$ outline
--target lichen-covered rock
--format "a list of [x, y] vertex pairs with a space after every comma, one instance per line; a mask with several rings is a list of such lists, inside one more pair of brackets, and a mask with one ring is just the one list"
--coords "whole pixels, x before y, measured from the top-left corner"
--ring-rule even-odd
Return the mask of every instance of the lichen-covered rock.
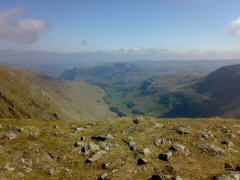
[[226, 152], [222, 149], [218, 147], [211, 144], [201, 144], [200, 146], [199, 144], [199, 149], [203, 150], [202, 151], [202, 152], [207, 153], [214, 155], [224, 155], [225, 153]]
[[187, 156], [188, 156], [190, 152], [189, 151], [186, 147], [180, 144], [176, 143], [175, 143], [171, 145], [170, 150], [173, 150], [179, 152], [179, 153], [184, 155]]

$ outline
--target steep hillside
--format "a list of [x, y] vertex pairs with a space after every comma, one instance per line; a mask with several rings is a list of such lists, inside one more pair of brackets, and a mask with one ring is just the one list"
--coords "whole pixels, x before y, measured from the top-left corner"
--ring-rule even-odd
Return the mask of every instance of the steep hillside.
[[176, 91], [174, 97], [181, 103], [175, 103], [171, 111], [165, 115], [168, 117], [203, 117], [222, 116], [220, 117], [240, 118], [240, 65], [232, 65], [223, 67], [209, 74], [209, 75], [188, 87]]
[[170, 111], [171, 111], [175, 104], [179, 104], [178, 98], [180, 97], [175, 93], [179, 91], [178, 90], [190, 85], [198, 80], [200, 77], [195, 75], [182, 73], [169, 73], [157, 76], [145, 81], [138, 86], [134, 88], [128, 93], [127, 98], [133, 102], [134, 106], [132, 107], [133, 111], [141, 113], [145, 115], [157, 117], [161, 117]]
[[64, 119], [68, 120], [87, 119], [95, 120], [114, 117], [115, 115], [109, 111], [109, 107], [105, 103], [103, 99], [104, 95], [104, 91], [94, 86], [83, 83], [70, 82], [59, 80], [45, 76], [33, 71], [24, 69], [12, 69], [2, 66], [0, 66], [0, 116], [6, 118], [27, 118], [50, 119]]

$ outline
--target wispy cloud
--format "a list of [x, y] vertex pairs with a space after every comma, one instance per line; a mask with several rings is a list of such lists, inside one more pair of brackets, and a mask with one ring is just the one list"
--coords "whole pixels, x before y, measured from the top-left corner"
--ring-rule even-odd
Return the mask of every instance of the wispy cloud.
[[236, 18], [238, 19], [232, 21], [229, 28], [229, 33], [234, 36], [239, 37], [240, 37], [240, 17]]
[[40, 33], [44, 31], [45, 29], [49, 27], [49, 23], [47, 21], [39, 19], [23, 19], [19, 18], [19, 16], [24, 15], [27, 11], [23, 8], [12, 8], [5, 11], [0, 12], [0, 39], [3, 40], [18, 42], [23, 43], [32, 43], [38, 39]]

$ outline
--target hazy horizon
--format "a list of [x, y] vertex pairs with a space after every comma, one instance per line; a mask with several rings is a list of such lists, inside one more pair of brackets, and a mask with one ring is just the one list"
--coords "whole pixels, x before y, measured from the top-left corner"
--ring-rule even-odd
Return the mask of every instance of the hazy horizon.
[[111, 58], [115, 61], [123, 61], [147, 59], [152, 60], [178, 60], [213, 59], [238, 59], [240, 56], [240, 16], [239, 12], [240, 2], [233, 0], [199, 0], [193, 1], [189, 0], [151, 1], [111, 1], [107, 0], [101, 1], [75, 1], [67, 2], [54, 0], [50, 2], [45, 0], [41, 1], [19, 1], [15, 0], [10, 2], [5, 0], [1, 2], [0, 13], [0, 47], [2, 54], [6, 49], [24, 53], [27, 51], [35, 52], [34, 57], [37, 57], [39, 52], [46, 53], [55, 53], [78, 54], [91, 56], [85, 61], [91, 61], [92, 56], [98, 56], [99, 60]]

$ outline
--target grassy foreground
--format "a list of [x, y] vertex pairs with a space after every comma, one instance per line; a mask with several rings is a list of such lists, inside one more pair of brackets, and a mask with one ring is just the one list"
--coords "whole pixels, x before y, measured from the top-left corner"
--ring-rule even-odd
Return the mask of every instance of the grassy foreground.
[[[217, 118], [205, 119], [170, 119], [140, 118], [138, 124], [133, 123], [133, 119], [128, 119], [110, 120], [99, 122], [77, 122], [55, 121], [25, 120], [20, 120], [0, 119], [0, 154], [0, 179], [86, 179], [98, 179], [99, 176], [107, 172], [111, 179], [149, 179], [157, 170], [161, 171], [166, 175], [177, 175], [184, 179], [210, 179], [215, 175], [225, 172], [224, 163], [229, 163], [235, 166], [240, 163], [240, 136], [239, 132], [240, 124], [240, 120], [226, 120]], [[115, 143], [120, 146], [112, 148], [98, 160], [91, 163], [85, 163], [86, 159], [92, 154], [82, 155], [81, 151], [81, 147], [74, 147], [74, 143], [79, 140], [82, 135], [86, 137], [85, 143], [92, 143], [99, 144], [100, 142], [90, 137], [104, 134], [111, 134], [115, 138], [106, 140], [106, 142]], [[160, 153], [164, 153], [169, 151], [170, 144], [167, 143], [160, 147], [154, 145], [155, 140], [162, 137], [171, 141], [184, 145], [190, 152], [188, 156], [184, 156], [178, 152], [173, 152], [172, 158], [168, 161], [163, 161], [158, 158]], [[215, 145], [227, 151], [224, 155], [212, 155], [201, 151], [198, 146], [206, 143]], [[128, 146], [124, 141], [130, 137], [134, 140], [137, 149], [148, 148], [151, 154], [145, 155], [131, 151]], [[221, 143], [225, 140], [229, 140], [235, 145], [231, 148], [239, 152], [227, 152], [228, 146]], [[190, 134], [180, 134], [175, 130], [181, 126], [188, 127]], [[202, 138], [202, 133], [206, 130], [213, 132], [213, 137], [206, 139]], [[149, 162], [145, 165], [138, 165], [137, 162], [141, 156]], [[9, 140], [8, 134], [12, 132], [16, 135], [16, 139]], [[107, 169], [102, 168], [102, 163], [111, 163]], [[36, 137], [28, 137], [31, 132], [38, 134]], [[230, 137], [228, 132], [233, 133], [236, 137]], [[73, 129], [81, 127], [79, 132]], [[165, 126], [163, 127], [157, 126], [160, 124]]]

